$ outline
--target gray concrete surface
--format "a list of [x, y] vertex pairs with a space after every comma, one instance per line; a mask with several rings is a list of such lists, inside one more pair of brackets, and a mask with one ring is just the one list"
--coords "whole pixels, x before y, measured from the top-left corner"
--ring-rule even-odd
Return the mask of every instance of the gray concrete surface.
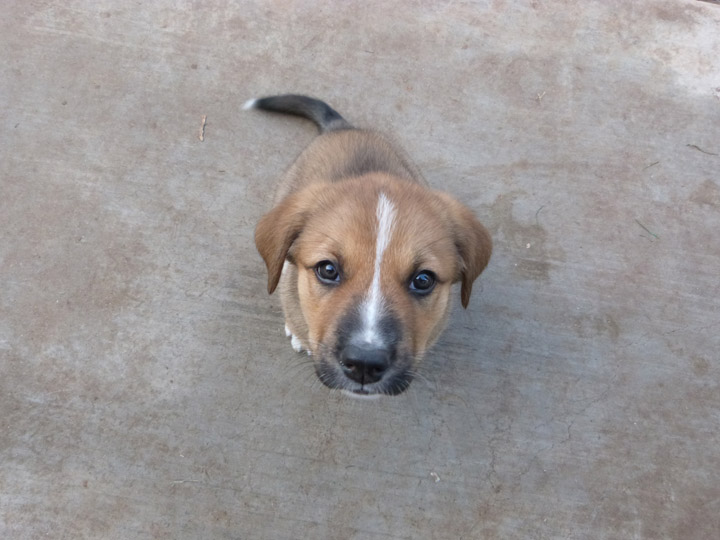
[[[347, 3], [103, 2], [5, 1], [0, 20], [0, 189], [0, 538], [225, 539], [719, 538], [720, 534], [720, 31], [720, 6], [691, 0]], [[402, 397], [365, 403], [327, 392], [285, 339], [277, 298], [266, 296], [264, 267], [252, 244], [254, 224], [269, 205], [274, 181], [315, 132], [301, 121], [239, 110], [246, 98], [286, 90], [324, 97], [356, 124], [384, 128], [403, 144], [433, 186], [445, 188], [472, 206], [492, 230], [497, 250], [467, 310], [454, 309], [450, 327], [424, 366], [423, 377]], [[203, 115], [207, 117], [204, 142], [197, 137]]]

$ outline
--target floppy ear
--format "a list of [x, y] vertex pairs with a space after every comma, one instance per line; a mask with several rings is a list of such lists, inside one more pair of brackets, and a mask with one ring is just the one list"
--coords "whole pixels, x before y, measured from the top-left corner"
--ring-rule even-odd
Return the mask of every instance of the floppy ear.
[[454, 239], [457, 248], [460, 262], [458, 279], [461, 283], [461, 300], [463, 308], [467, 307], [471, 294], [473, 283], [488, 264], [492, 250], [492, 240], [486, 228], [480, 223], [471, 210], [448, 195], [441, 192], [441, 197], [445, 200], [450, 214]]
[[286, 257], [293, 243], [301, 233], [306, 221], [308, 213], [308, 205], [304, 203], [308, 198], [301, 192], [289, 195], [261, 218], [255, 230], [255, 239], [256, 247], [266, 264], [268, 275], [268, 293], [272, 294], [278, 284]]

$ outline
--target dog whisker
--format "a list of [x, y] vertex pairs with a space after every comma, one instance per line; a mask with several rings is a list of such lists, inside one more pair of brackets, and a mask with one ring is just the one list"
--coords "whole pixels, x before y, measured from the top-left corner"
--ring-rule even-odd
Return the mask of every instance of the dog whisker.
[[416, 369], [408, 371], [408, 372], [412, 377], [425, 382], [428, 386], [435, 387], [436, 383], [429, 378], [429, 377], [425, 375], [421, 369]]

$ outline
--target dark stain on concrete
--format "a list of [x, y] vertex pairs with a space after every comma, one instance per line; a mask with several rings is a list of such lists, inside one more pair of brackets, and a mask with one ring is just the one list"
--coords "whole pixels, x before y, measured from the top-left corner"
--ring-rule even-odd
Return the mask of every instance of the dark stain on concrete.
[[698, 377], [702, 377], [708, 374], [710, 370], [710, 362], [705, 357], [699, 356], [693, 356], [691, 359], [691, 363], [694, 374], [698, 376]]
[[617, 342], [621, 333], [620, 327], [612, 315], [608, 314], [602, 314], [598, 315], [583, 315], [574, 317], [573, 327], [578, 337], [586, 339], [589, 338], [594, 338], [598, 336], [608, 336], [613, 342]]
[[492, 229], [495, 243], [498, 249], [509, 252], [511, 260], [513, 274], [520, 278], [535, 281], [549, 281], [552, 263], [549, 259], [547, 245], [548, 235], [546, 231], [540, 224], [539, 219], [532, 221], [521, 221], [514, 216], [513, 207], [516, 200], [521, 197], [525, 196], [525, 192], [516, 191], [498, 196], [488, 209], [488, 225]]
[[707, 179], [694, 191], [690, 197], [690, 201], [702, 206], [708, 206], [716, 208], [720, 207], [720, 188], [717, 183], [716, 183], [711, 180]]

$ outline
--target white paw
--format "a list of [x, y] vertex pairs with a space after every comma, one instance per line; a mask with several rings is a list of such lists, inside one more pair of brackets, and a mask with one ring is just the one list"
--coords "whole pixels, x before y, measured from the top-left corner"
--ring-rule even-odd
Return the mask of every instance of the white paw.
[[291, 345], [293, 349], [297, 352], [301, 352], [303, 349], [303, 347], [299, 339], [295, 336], [291, 334]]
[[285, 335], [291, 339], [291, 345], [294, 350], [299, 353], [300, 352], [305, 351], [309, 357], [312, 354], [310, 350], [306, 350], [299, 338], [295, 336], [287, 325], [285, 325]]

